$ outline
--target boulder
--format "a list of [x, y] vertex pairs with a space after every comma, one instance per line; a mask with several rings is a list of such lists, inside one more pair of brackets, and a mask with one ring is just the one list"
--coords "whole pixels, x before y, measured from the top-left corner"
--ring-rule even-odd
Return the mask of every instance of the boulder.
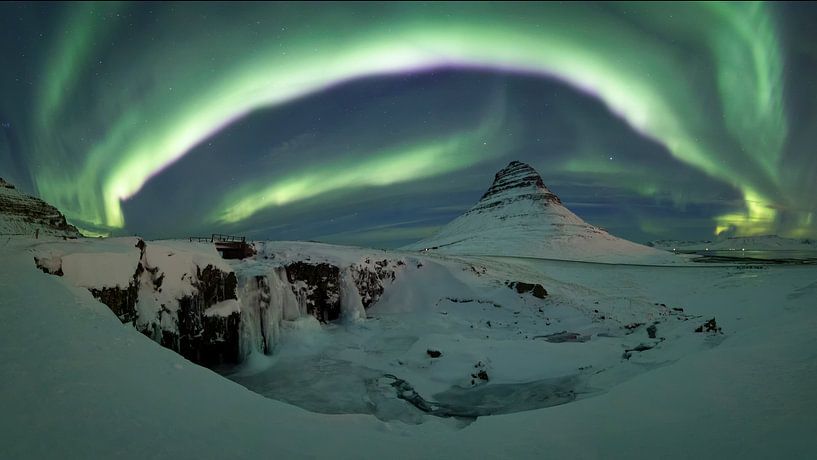
[[510, 288], [515, 289], [517, 293], [521, 294], [530, 293], [535, 297], [542, 299], [544, 299], [548, 294], [545, 288], [541, 284], [535, 283], [530, 283], [520, 282], [508, 282], [506, 283]]

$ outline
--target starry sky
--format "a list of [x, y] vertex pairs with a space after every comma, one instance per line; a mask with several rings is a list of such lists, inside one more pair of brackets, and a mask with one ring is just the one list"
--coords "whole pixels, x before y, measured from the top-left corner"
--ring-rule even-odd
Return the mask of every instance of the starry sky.
[[70, 221], [89, 234], [137, 235], [160, 238], [225, 232], [256, 238], [310, 240], [393, 248], [427, 236], [474, 204], [491, 182], [495, 172], [513, 159], [530, 163], [566, 205], [586, 220], [632, 240], [711, 238], [714, 234], [817, 237], [817, 5], [781, 3], [119, 3], [0, 3], [0, 175], [62, 209]]

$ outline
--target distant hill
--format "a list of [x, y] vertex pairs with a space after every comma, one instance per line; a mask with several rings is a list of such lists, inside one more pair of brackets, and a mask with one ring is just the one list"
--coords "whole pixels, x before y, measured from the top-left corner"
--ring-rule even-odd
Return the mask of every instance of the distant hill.
[[648, 246], [669, 250], [688, 251], [719, 250], [810, 250], [817, 251], [817, 240], [809, 239], [798, 239], [786, 238], [775, 235], [765, 235], [761, 236], [716, 238], [712, 240], [690, 241], [668, 240], [660, 240], [647, 243]]

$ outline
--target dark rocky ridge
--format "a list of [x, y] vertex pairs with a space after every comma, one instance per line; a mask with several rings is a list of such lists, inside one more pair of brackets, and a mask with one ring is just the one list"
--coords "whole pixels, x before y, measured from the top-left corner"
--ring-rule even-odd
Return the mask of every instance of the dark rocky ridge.
[[547, 189], [540, 175], [528, 164], [517, 161], [513, 161], [497, 173], [492, 184], [479, 201], [468, 213], [473, 213], [505, 204], [510, 201], [521, 200], [532, 200], [541, 202], [545, 205], [552, 203], [561, 204], [560, 199]]
[[55, 207], [38, 198], [23, 194], [11, 184], [0, 178], [0, 215], [4, 216], [5, 224], [0, 225], [0, 233], [27, 235], [34, 236], [35, 232], [71, 238], [76, 238], [81, 236], [77, 228], [69, 224], [63, 214]]

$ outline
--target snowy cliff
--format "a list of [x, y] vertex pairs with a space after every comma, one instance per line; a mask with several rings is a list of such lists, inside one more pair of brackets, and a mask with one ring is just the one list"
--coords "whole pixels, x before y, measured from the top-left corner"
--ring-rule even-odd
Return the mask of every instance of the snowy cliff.
[[44, 243], [36, 246], [34, 262], [43, 272], [63, 277], [72, 285], [86, 289], [118, 317], [158, 343], [179, 353], [191, 361], [208, 366], [242, 362], [252, 352], [271, 354], [279, 339], [283, 322], [311, 316], [323, 323], [343, 319], [355, 321], [365, 318], [365, 308], [377, 301], [405, 264], [402, 260], [374, 259], [375, 251], [326, 251], [331, 246], [308, 249], [309, 254], [289, 251], [296, 243], [280, 246], [258, 242], [259, 257], [230, 263], [222, 259], [211, 244], [175, 241], [146, 242], [138, 238], [110, 238], [102, 240], [81, 240]]

